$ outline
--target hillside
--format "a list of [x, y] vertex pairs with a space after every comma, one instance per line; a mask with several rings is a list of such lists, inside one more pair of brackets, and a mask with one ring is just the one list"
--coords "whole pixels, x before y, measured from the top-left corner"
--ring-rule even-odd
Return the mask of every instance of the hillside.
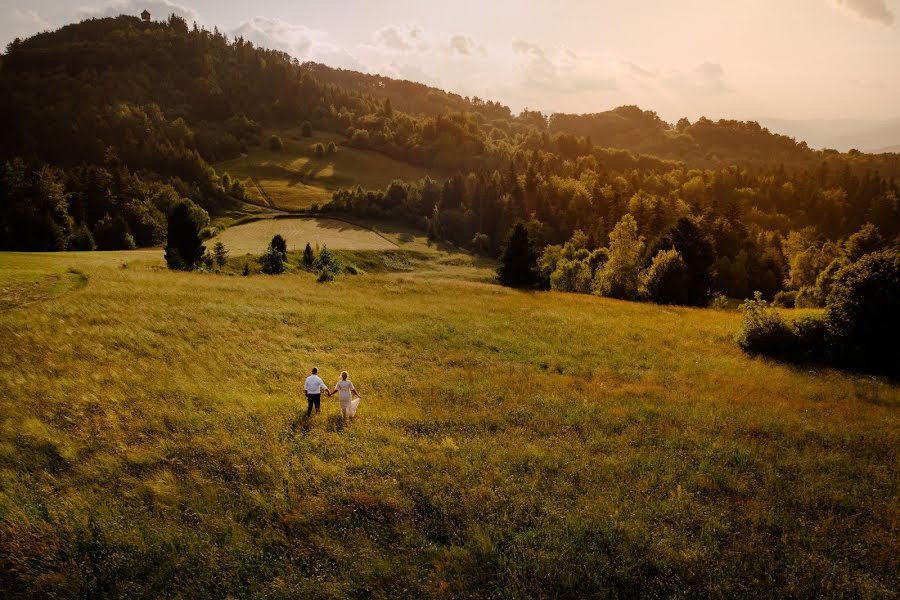
[[[0, 589], [6, 597], [415, 597], [738, 596], [763, 587], [774, 595], [889, 596], [898, 586], [894, 459], [900, 447], [897, 386], [826, 370], [802, 370], [744, 356], [732, 342], [739, 318], [735, 313], [658, 307], [566, 294], [527, 294], [484, 282], [493, 275], [461, 254], [398, 274], [340, 276], [334, 285], [318, 285], [310, 274], [238, 277], [167, 272], [157, 250], [134, 253], [3, 254], [0, 282], [78, 274], [84, 284], [0, 312], [0, 472]], [[333, 399], [325, 402], [322, 415], [304, 423], [298, 392], [302, 377], [317, 364], [330, 384], [345, 368], [364, 397], [357, 422], [341, 425]]]
[[298, 126], [269, 132], [280, 137], [283, 147], [276, 152], [263, 145], [250, 149], [240, 157], [215, 164], [217, 170], [228, 173], [234, 178], [241, 180], [245, 190], [245, 199], [255, 204], [281, 210], [297, 211], [328, 203], [336, 191], [357, 186], [367, 189], [384, 189], [394, 180], [417, 180], [429, 176], [438, 179], [445, 179], [450, 174], [434, 169], [427, 169], [409, 164], [374, 151], [342, 146], [320, 157], [315, 155], [314, 145], [341, 144], [344, 137], [325, 132], [318, 132], [308, 137], [303, 136]]

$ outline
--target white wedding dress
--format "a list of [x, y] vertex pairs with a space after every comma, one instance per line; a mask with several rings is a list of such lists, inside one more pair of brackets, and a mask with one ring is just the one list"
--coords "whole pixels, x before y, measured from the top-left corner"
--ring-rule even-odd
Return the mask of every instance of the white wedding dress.
[[355, 416], [356, 411], [360, 401], [359, 399], [353, 400], [352, 397], [352, 392], [356, 391], [355, 388], [350, 380], [342, 380], [337, 381], [336, 387], [338, 391], [342, 412], [351, 417]]

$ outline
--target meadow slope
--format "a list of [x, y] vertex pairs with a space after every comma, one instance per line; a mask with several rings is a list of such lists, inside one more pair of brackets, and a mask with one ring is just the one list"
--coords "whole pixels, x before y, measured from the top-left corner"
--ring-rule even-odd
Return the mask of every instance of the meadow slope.
[[[11, 296], [0, 318], [0, 590], [2, 596], [161, 597], [574, 597], [895, 596], [900, 582], [898, 523], [900, 424], [897, 387], [878, 380], [830, 371], [801, 370], [744, 356], [732, 341], [740, 319], [736, 313], [650, 306], [577, 295], [519, 292], [488, 283], [491, 273], [465, 257], [443, 257], [415, 272], [341, 276], [332, 284], [316, 284], [311, 274], [245, 277], [167, 272], [158, 254], [143, 251], [124, 267], [128, 254], [0, 254], [0, 281], [33, 286], [44, 278], [77, 275], [81, 284], [24, 303]], [[333, 400], [310, 422], [302, 420], [301, 380], [314, 364], [331, 384], [347, 368], [363, 397], [359, 420], [344, 427]]]
[[[381, 153], [340, 145], [346, 141], [344, 136], [320, 132], [311, 137], [303, 137], [298, 127], [266, 132], [263, 136], [264, 146], [252, 148], [245, 156], [216, 164], [217, 169], [241, 180], [247, 192], [248, 200], [261, 206], [289, 211], [308, 210], [313, 204], [324, 205], [330, 201], [334, 191], [359, 185], [366, 189], [383, 189], [395, 179], [410, 181], [424, 178], [427, 174], [440, 181], [450, 175], [435, 169], [425, 169], [389, 157]], [[318, 158], [314, 155], [313, 147], [316, 143], [337, 145], [337, 152]], [[267, 145], [269, 136], [275, 133], [282, 139], [283, 147], [282, 151], [272, 151]]]

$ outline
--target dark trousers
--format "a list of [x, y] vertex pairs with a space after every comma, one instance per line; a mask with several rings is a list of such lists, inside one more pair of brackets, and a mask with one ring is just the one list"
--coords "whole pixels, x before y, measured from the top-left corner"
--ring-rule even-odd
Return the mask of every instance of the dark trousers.
[[310, 416], [312, 413], [314, 405], [317, 413], [320, 411], [321, 394], [307, 394], [308, 406], [307, 416]]

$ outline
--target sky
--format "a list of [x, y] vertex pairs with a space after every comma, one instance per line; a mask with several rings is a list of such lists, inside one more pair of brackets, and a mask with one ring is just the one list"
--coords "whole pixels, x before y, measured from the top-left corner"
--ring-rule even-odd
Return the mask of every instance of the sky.
[[0, 0], [0, 44], [92, 16], [138, 13], [146, 7], [157, 20], [173, 12], [233, 37], [239, 35], [257, 44], [286, 51], [299, 59], [422, 82], [465, 95], [501, 101], [517, 112], [525, 108], [550, 112], [598, 112], [625, 104], [636, 104], [674, 123], [679, 117], [818, 119], [900, 119], [900, 0], [497, 0], [392, 0], [388, 3], [369, 0], [257, 0], [239, 3], [215, 0]]

